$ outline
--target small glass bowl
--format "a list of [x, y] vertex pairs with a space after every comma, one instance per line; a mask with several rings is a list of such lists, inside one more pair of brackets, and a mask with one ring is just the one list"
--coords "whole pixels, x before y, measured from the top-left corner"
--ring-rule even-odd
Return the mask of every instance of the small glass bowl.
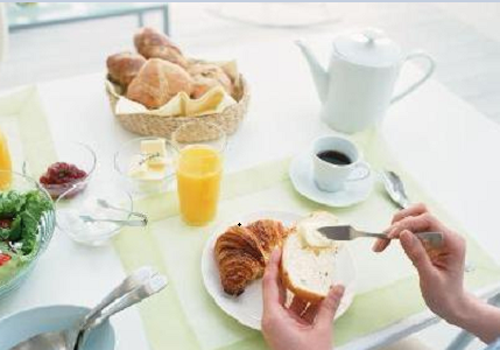
[[[58, 148], [58, 162], [68, 163], [74, 165], [79, 169], [85, 171], [87, 175], [74, 181], [62, 184], [44, 184], [40, 183], [47, 191], [51, 196], [55, 200], [71, 189], [77, 184], [88, 183], [92, 176], [96, 167], [97, 159], [96, 155], [90, 146], [79, 142], [69, 142]], [[86, 186], [77, 186], [79, 192], [72, 192], [73, 196], [84, 190]], [[35, 174], [39, 183], [41, 176], [45, 174]], [[47, 164], [45, 171], [53, 164]], [[66, 196], [66, 200], [73, 197]]]
[[[126, 185], [128, 190], [134, 193], [153, 194], [167, 191], [175, 176], [178, 153], [174, 146], [166, 139], [158, 137], [140, 137], [127, 142], [114, 154], [114, 167], [120, 178]], [[160, 139], [165, 142], [167, 155], [167, 170], [164, 177], [158, 180], [145, 180], [135, 178], [129, 175], [129, 171], [132, 164], [133, 158], [141, 154], [141, 142], [147, 140], [157, 140]]]
[[[30, 177], [17, 173], [11, 171], [11, 175], [12, 180], [9, 188], [1, 189], [0, 191], [14, 190], [23, 193], [29, 192], [35, 190], [40, 192], [43, 196], [49, 200], [51, 204], [51, 208], [45, 212], [40, 221], [38, 226], [39, 244], [32, 253], [27, 257], [28, 261], [16, 272], [10, 277], [0, 283], [0, 298], [6, 295], [19, 287], [26, 279], [38, 261], [39, 257], [45, 252], [53, 236], [55, 229], [55, 223], [56, 219], [54, 206], [51, 198], [47, 191], [40, 186], [35, 180]], [[5, 171], [0, 171], [0, 173], [8, 173]]]
[[[99, 246], [107, 244], [112, 237], [119, 233], [124, 224], [105, 222], [90, 222], [86, 221], [85, 217], [89, 217], [93, 219], [129, 220], [133, 209], [133, 200], [131, 195], [126, 191], [118, 187], [112, 186], [101, 186], [96, 182], [91, 184], [83, 183], [77, 184], [70, 190], [60, 196], [56, 203], [57, 227], [75, 241], [79, 243], [91, 246]], [[114, 207], [122, 209], [118, 210], [102, 206], [98, 201], [104, 201]], [[79, 186], [88, 186], [84, 193]], [[73, 198], [68, 202], [66, 198]], [[80, 193], [77, 197], [75, 193]]]

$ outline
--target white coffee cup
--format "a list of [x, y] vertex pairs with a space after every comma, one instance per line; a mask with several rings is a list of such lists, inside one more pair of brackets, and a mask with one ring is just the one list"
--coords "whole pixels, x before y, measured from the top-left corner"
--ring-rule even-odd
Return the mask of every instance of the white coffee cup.
[[[345, 138], [334, 136], [326, 136], [316, 139], [312, 144], [313, 170], [314, 180], [319, 189], [329, 192], [334, 192], [342, 190], [347, 182], [358, 181], [365, 179], [371, 174], [370, 166], [362, 158], [360, 153], [355, 144]], [[320, 158], [318, 155], [326, 151], [332, 151], [337, 152], [347, 157], [350, 162], [343, 164], [334, 164]]]

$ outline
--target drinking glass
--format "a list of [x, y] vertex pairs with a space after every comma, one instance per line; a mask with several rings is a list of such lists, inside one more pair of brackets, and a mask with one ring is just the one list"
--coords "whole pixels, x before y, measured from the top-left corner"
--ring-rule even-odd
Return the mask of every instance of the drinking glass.
[[223, 154], [226, 144], [226, 134], [219, 126], [211, 122], [199, 121], [193, 121], [180, 126], [172, 135], [172, 142], [179, 152], [178, 165], [176, 173], [178, 194], [181, 216], [188, 225], [201, 226], [213, 220], [216, 216], [220, 192], [220, 185], [223, 168]]

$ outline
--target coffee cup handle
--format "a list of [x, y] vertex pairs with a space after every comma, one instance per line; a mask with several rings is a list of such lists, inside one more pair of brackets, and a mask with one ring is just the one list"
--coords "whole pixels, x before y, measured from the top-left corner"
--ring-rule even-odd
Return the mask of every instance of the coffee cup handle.
[[347, 181], [351, 182], [363, 180], [369, 177], [371, 173], [371, 169], [367, 162], [359, 162], [361, 163], [357, 163], [354, 167], [354, 170], [348, 178]]

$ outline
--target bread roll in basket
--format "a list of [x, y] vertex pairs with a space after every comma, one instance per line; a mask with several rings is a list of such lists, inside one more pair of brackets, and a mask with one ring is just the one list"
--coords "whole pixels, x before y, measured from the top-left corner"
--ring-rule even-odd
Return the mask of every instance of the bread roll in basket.
[[[125, 51], [109, 56], [106, 62], [108, 72], [105, 85], [113, 113], [122, 125], [128, 130], [141, 135], [165, 137], [169, 138], [176, 129], [185, 123], [202, 120], [216, 124], [228, 134], [234, 133], [245, 115], [249, 99], [249, 91], [245, 80], [238, 71], [235, 62], [211, 62], [187, 57], [169, 37], [155, 29], [146, 27], [138, 30], [134, 36], [134, 44], [136, 52]], [[204, 135], [205, 131], [199, 131], [186, 142], [210, 140], [211, 135]]]
[[[108, 77], [105, 78], [109, 83], [106, 84], [106, 90], [111, 106], [113, 113], [124, 128], [134, 133], [142, 135], [163, 137], [170, 138], [170, 135], [180, 126], [189, 122], [201, 120], [212, 122], [220, 126], [228, 135], [234, 133], [245, 116], [248, 106], [250, 96], [248, 85], [241, 74], [235, 89], [234, 97], [237, 103], [227, 107], [222, 112], [218, 113], [192, 117], [188, 116], [164, 116], [148, 114], [128, 114], [124, 115], [115, 113], [117, 104], [123, 92], [120, 86], [110, 81]], [[207, 140], [207, 135], [193, 135], [192, 142]]]

